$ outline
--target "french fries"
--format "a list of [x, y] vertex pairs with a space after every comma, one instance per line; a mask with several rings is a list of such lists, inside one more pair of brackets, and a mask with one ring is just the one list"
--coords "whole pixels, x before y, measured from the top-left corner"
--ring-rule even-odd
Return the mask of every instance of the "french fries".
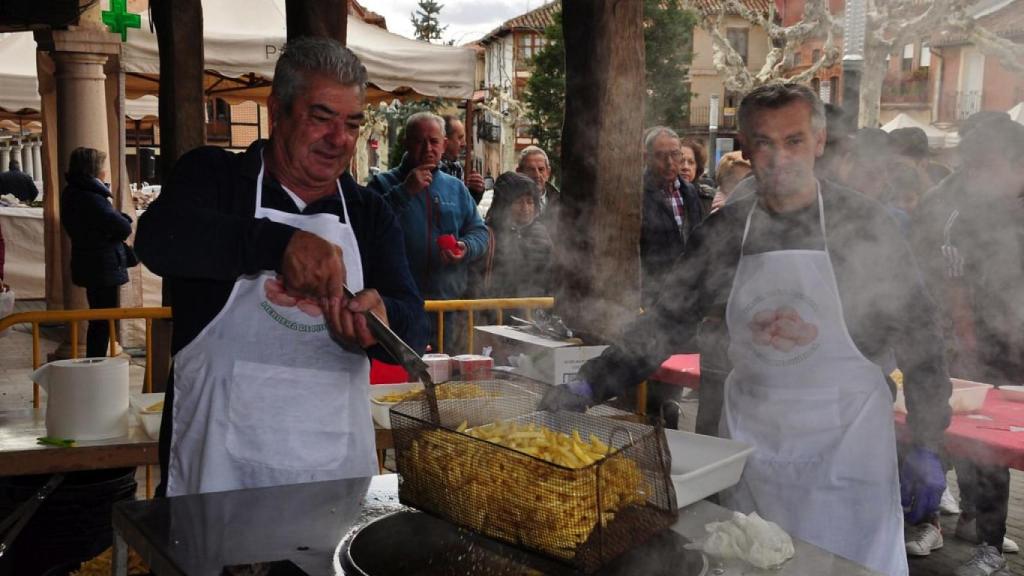
[[146, 412], [162, 412], [164, 406], [164, 402], [165, 401], [161, 400], [147, 407], [142, 411]]
[[[477, 384], [453, 382], [436, 385], [435, 390], [437, 400], [470, 399], [492, 397], [493, 393], [487, 392]], [[372, 399], [377, 402], [385, 404], [398, 403], [410, 399], [420, 397], [425, 394], [425, 390], [421, 388], [403, 392], [383, 395]]]
[[[621, 453], [610, 452], [609, 447], [593, 434], [585, 441], [578, 432], [564, 434], [536, 424], [498, 422], [468, 429], [464, 422], [455, 433], [449, 430], [430, 430], [418, 435], [401, 463], [403, 499], [446, 516], [454, 522], [489, 536], [524, 545], [569, 560], [575, 557], [577, 547], [586, 542], [598, 524], [606, 525], [626, 506], [645, 503], [649, 489], [637, 464]], [[586, 468], [597, 463], [601, 469]], [[497, 449], [493, 443], [510, 449]]]

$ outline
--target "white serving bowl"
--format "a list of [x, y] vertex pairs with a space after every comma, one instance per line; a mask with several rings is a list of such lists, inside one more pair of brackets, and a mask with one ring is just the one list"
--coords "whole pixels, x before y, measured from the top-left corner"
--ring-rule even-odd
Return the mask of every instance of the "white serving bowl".
[[1004, 399], [1017, 402], [1024, 402], [1024, 386], [1002, 386], [998, 389]]
[[130, 404], [131, 410], [136, 416], [148, 436], [154, 440], [158, 440], [162, 415], [162, 411], [151, 411], [146, 409], [158, 402], [163, 401], [165, 397], [164, 393], [134, 393], [130, 395]]

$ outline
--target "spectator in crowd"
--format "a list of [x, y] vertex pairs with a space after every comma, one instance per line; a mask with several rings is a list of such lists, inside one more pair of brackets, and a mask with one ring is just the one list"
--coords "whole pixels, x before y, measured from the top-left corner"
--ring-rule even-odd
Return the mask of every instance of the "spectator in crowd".
[[703, 220], [704, 212], [701, 200], [694, 186], [681, 177], [681, 164], [686, 154], [676, 133], [667, 127], [657, 126], [647, 130], [644, 144], [645, 150], [645, 163], [641, 236], [640, 241], [641, 263], [641, 285], [642, 303], [645, 308], [652, 306], [664, 289], [663, 280], [674, 261], [683, 253], [687, 242], [695, 227]]
[[540, 199], [537, 209], [539, 216], [550, 232], [554, 232], [557, 225], [561, 194], [559, 190], [551, 181], [551, 167], [547, 153], [541, 148], [530, 145], [521, 151], [516, 171], [533, 179], [540, 189], [541, 193]]
[[708, 158], [706, 148], [696, 140], [688, 138], [681, 141], [682, 158], [680, 162], [680, 176], [687, 182], [693, 185], [701, 201], [704, 213], [709, 213], [716, 193], [714, 181], [709, 178], [706, 173]]
[[888, 166], [891, 159], [892, 150], [888, 133], [878, 128], [862, 128], [854, 135], [850, 150], [845, 161], [839, 171], [841, 181], [847, 186], [875, 200], [880, 201], [883, 193], [886, 189]]
[[826, 143], [824, 152], [815, 165], [815, 171], [818, 178], [841, 182], [838, 171], [845, 161], [850, 149], [853, 131], [843, 109], [838, 106], [830, 104], [825, 104], [826, 124]]
[[466, 134], [463, 122], [453, 115], [444, 115], [446, 143], [440, 166], [442, 171], [465, 183], [475, 201], [478, 205], [483, 197], [485, 185], [483, 177], [470, 167], [468, 175], [464, 166], [459, 159], [466, 147]]
[[[444, 300], [460, 299], [466, 297], [468, 284], [468, 264], [484, 256], [488, 248], [488, 232], [465, 183], [437, 169], [445, 148], [444, 120], [428, 111], [409, 116], [405, 128], [407, 151], [399, 166], [373, 177], [368, 186], [383, 196], [392, 206], [403, 232], [411, 271], [425, 299]], [[456, 350], [464, 333], [453, 323], [462, 319], [449, 312], [446, 317], [444, 350]], [[435, 315], [429, 315], [432, 328], [431, 341], [437, 343], [437, 321]]]
[[921, 174], [922, 179], [926, 182], [929, 189], [937, 184], [951, 172], [944, 164], [931, 160], [928, 138], [923, 129], [914, 127], [896, 129], [889, 133], [892, 151], [899, 159], [911, 163]]
[[920, 198], [930, 187], [927, 178], [927, 174], [917, 165], [901, 159], [895, 159], [890, 162], [887, 170], [888, 174], [885, 184], [885, 189], [879, 199], [896, 219], [905, 236], [910, 237], [911, 216]]
[[[104, 183], [106, 154], [96, 149], [80, 147], [72, 151], [66, 176], [67, 184], [61, 195], [61, 222], [71, 241], [71, 270], [73, 283], [86, 289], [87, 302], [90, 308], [118, 308], [118, 287], [128, 282], [127, 268], [137, 263], [131, 248], [125, 242], [132, 232], [132, 219], [111, 206], [111, 192]], [[89, 321], [87, 333], [87, 357], [106, 357], [109, 338], [109, 323], [105, 320]]]
[[477, 293], [484, 298], [546, 296], [551, 295], [552, 285], [551, 271], [552, 257], [552, 241], [544, 224], [538, 220], [536, 207], [540, 196], [540, 189], [533, 180], [521, 174], [507, 171], [497, 178], [494, 188], [494, 196], [486, 221], [491, 237], [490, 249], [486, 258], [481, 261], [482, 272], [478, 279]]
[[734, 151], [724, 154], [719, 162], [716, 172], [718, 187], [710, 209], [715, 210], [724, 205], [738, 184], [752, 174], [750, 162], [744, 158], [741, 151]]
[[9, 164], [9, 171], [0, 174], [0, 194], [9, 194], [15, 196], [21, 203], [28, 203], [34, 201], [38, 195], [38, 189], [30, 176], [20, 170], [20, 164], [16, 159], [12, 159]]
[[[926, 194], [914, 217], [912, 243], [928, 282], [945, 308], [947, 347], [951, 352], [951, 373], [956, 376], [997, 386], [1019, 383], [1020, 374], [1024, 372], [1024, 240], [1024, 210], [1020, 204], [1024, 188], [1024, 126], [1014, 123], [1005, 114], [971, 117], [961, 128], [961, 167]], [[1006, 467], [975, 464], [965, 459], [954, 459], [960, 489], [962, 510], [954, 535], [977, 544], [971, 558], [955, 572], [957, 576], [982, 576], [1005, 573], [1006, 563], [1001, 553], [1019, 551], [1017, 543], [1005, 536], [1009, 501], [1009, 472]], [[924, 527], [915, 535], [921, 551], [942, 547], [941, 531]]]

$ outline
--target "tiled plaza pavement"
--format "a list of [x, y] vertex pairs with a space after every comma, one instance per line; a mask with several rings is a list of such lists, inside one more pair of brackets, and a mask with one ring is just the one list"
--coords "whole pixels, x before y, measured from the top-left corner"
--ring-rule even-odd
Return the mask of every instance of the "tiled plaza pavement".
[[[0, 337], [0, 410], [31, 407], [32, 386], [28, 376], [31, 372], [31, 336], [27, 327], [17, 327], [4, 337]], [[934, 552], [927, 558], [913, 558], [910, 562], [910, 576], [949, 576], [970, 555], [972, 546], [953, 536], [957, 516], [944, 516], [942, 521], [945, 543], [943, 548]], [[1012, 470], [1010, 512], [1007, 529], [1009, 536], [1024, 546], [1024, 473]], [[60, 328], [43, 328], [43, 356], [56, 348], [61, 332]], [[131, 369], [131, 387], [133, 391], [141, 391], [143, 375], [142, 359], [133, 359]], [[692, 431], [696, 413], [696, 402], [685, 402], [681, 427]], [[1012, 574], [1024, 575], [1024, 554], [1011, 554], [1007, 556]], [[20, 302], [17, 311], [42, 308], [39, 302]], [[138, 477], [140, 485], [139, 497], [143, 497], [144, 478], [140, 470]], [[956, 493], [955, 476], [951, 473], [949, 477], [950, 484]]]

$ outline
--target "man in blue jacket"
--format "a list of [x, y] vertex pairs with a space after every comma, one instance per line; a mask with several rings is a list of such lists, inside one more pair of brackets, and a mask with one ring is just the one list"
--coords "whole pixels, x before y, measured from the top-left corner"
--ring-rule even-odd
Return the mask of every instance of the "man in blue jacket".
[[[464, 183], [438, 169], [445, 148], [446, 140], [443, 118], [428, 112], [411, 115], [406, 123], [406, 154], [398, 167], [375, 176], [369, 183], [370, 188], [377, 191], [389, 202], [397, 217], [404, 234], [406, 251], [411, 271], [425, 299], [448, 300], [464, 298], [467, 292], [469, 263], [486, 254], [489, 240], [487, 229], [476, 209], [475, 203]], [[445, 351], [462, 352], [453, 348], [461, 332], [446, 319]], [[431, 341], [436, 343], [436, 326], [432, 327]], [[432, 324], [437, 321], [430, 315]]]

